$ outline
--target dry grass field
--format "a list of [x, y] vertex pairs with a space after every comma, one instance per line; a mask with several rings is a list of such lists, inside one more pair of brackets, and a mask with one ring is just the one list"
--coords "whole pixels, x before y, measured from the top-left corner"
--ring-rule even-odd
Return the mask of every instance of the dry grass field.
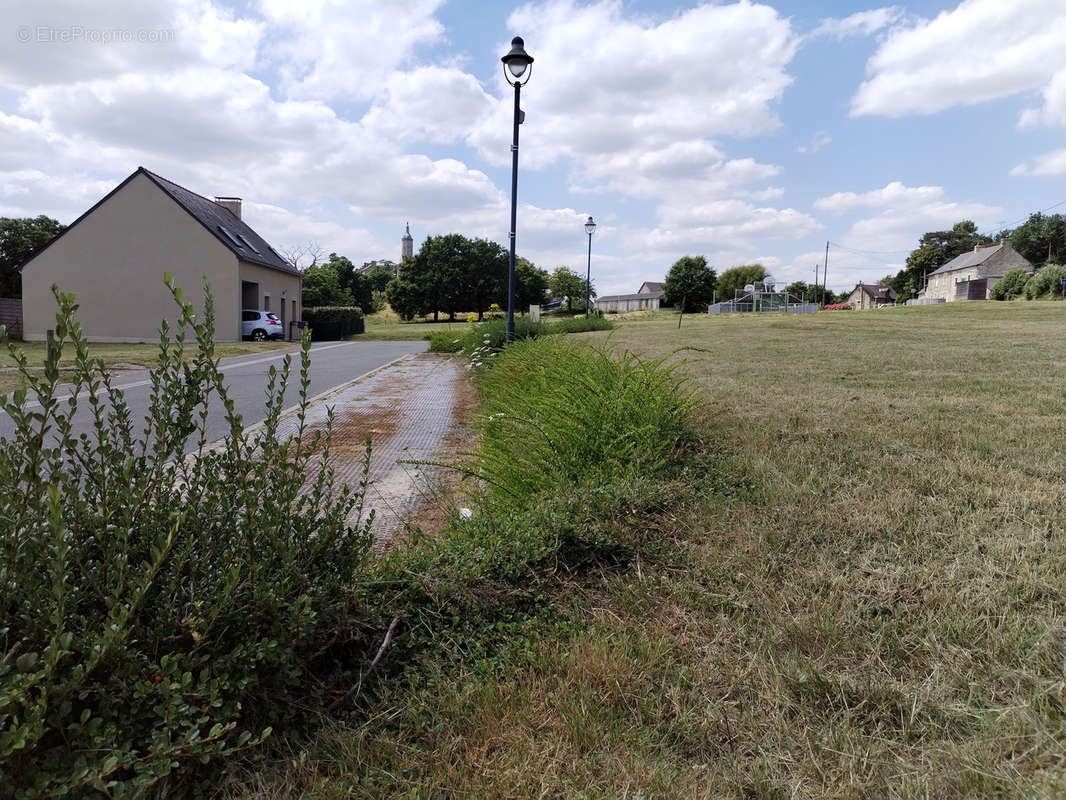
[[245, 796], [370, 797], [867, 798], [1066, 797], [1064, 435], [1066, 416], [1066, 305], [1038, 303], [982, 303], [802, 316], [686, 317], [679, 331], [676, 319], [633, 320], [609, 335], [614, 345], [656, 357], [676, 351], [702, 400], [699, 424], [731, 490], [691, 496], [653, 521], [631, 518], [673, 544], [669, 557], [582, 581], [563, 602], [568, 623], [493, 659], [427, 680], [422, 691], [386, 696], [370, 720], [333, 728], [276, 768], [244, 783]]

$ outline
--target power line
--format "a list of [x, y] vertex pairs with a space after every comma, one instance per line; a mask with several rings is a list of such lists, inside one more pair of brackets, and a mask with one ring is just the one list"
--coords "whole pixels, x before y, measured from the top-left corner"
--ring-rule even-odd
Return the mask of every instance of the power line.
[[1026, 221], [1034, 214], [1041, 214], [1064, 205], [1066, 205], [1066, 199], [1037, 212], [1033, 212], [1026, 216], [1003, 226], [1005, 228], [1011, 228], [1018, 224]]

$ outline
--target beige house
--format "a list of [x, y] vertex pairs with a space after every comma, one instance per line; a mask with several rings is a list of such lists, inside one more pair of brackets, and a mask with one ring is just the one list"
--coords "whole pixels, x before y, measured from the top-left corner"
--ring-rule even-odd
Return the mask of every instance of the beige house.
[[88, 339], [103, 342], [157, 341], [161, 320], [176, 321], [176, 306], [162, 279], [167, 271], [186, 296], [202, 309], [202, 282], [206, 277], [214, 297], [216, 339], [223, 342], [241, 339], [241, 309], [269, 310], [278, 315], [287, 334], [290, 321], [300, 320], [301, 275], [241, 218], [241, 198], [208, 199], [140, 167], [22, 266], [24, 340], [43, 340], [55, 323], [56, 304], [50, 287], [76, 294], [79, 320]]
[[870, 309], [895, 305], [896, 292], [889, 286], [858, 283], [846, 301], [855, 309]]
[[964, 300], [986, 300], [995, 283], [1010, 269], [1021, 268], [1032, 274], [1033, 264], [1013, 249], [1009, 239], [1005, 238], [991, 246], [976, 245], [972, 252], [963, 253], [928, 275], [926, 288], [918, 294], [920, 299], [942, 299], [947, 301]]

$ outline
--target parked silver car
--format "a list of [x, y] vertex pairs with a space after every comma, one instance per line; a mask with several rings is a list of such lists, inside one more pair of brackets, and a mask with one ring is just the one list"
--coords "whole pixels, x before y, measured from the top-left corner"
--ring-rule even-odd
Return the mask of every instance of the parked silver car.
[[241, 330], [243, 338], [249, 338], [256, 341], [262, 341], [268, 339], [284, 339], [284, 330], [280, 320], [274, 313], [263, 310], [252, 310], [244, 309], [242, 313], [242, 325]]

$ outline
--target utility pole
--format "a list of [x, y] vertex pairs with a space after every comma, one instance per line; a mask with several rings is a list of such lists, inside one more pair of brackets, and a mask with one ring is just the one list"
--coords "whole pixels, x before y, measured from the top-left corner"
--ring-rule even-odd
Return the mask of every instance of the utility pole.
[[821, 305], [824, 305], [825, 293], [827, 285], [827, 268], [830, 242], [827, 239], [825, 258], [825, 262], [822, 274], [822, 284]]

